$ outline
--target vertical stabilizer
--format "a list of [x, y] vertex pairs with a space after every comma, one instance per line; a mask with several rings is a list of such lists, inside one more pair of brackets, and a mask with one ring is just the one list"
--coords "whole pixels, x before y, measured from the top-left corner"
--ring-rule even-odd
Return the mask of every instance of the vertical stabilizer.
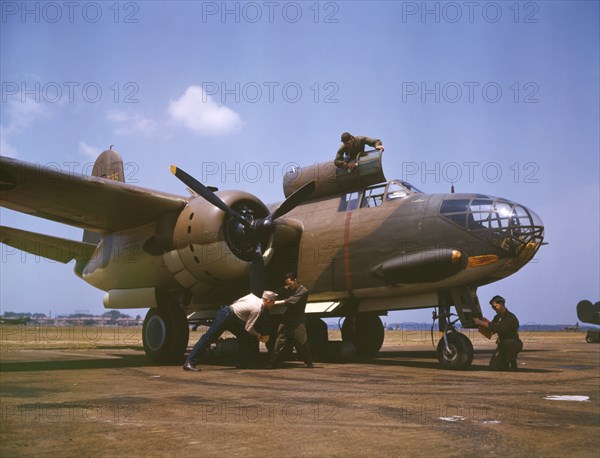
[[[101, 153], [96, 160], [92, 172], [92, 176], [98, 177], [121, 182], [125, 182], [123, 163], [120, 154], [113, 150], [111, 145], [111, 148]], [[84, 230], [83, 237], [83, 242], [98, 244], [101, 238], [100, 234], [88, 230]]]

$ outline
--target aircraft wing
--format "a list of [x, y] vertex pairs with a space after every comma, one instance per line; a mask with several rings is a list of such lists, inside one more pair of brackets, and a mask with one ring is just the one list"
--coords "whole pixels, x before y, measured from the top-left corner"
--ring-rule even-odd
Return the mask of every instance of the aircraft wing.
[[156, 221], [157, 217], [164, 213], [182, 210], [188, 200], [184, 197], [165, 193], [102, 178], [62, 172], [49, 167], [0, 156], [0, 205], [7, 208], [65, 224], [102, 233], [120, 231]]
[[42, 257], [63, 263], [67, 263], [74, 259], [80, 261], [86, 261], [90, 259], [97, 248], [95, 244], [71, 240], [2, 226], [0, 226], [0, 242], [23, 251]]

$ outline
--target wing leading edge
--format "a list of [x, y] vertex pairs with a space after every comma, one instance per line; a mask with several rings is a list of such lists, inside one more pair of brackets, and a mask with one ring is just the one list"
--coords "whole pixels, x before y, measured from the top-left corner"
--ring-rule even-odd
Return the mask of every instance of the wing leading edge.
[[153, 222], [162, 214], [181, 210], [187, 204], [187, 198], [98, 177], [70, 174], [40, 165], [0, 156], [0, 205], [13, 210], [65, 224], [102, 233], [114, 232], [129, 229]]

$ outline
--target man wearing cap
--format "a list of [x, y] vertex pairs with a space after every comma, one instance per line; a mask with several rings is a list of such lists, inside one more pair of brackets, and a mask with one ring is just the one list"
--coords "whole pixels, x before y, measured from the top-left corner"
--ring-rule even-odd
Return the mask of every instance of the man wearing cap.
[[267, 368], [271, 369], [276, 366], [279, 355], [287, 343], [295, 345], [299, 355], [303, 360], [306, 367], [311, 368], [313, 367], [312, 357], [307, 337], [305, 311], [309, 293], [306, 287], [302, 286], [294, 273], [287, 273], [285, 277], [285, 286], [278, 296], [284, 298], [275, 302], [275, 305], [285, 305], [286, 309], [281, 322], [278, 328], [276, 340]]
[[381, 140], [364, 136], [354, 136], [347, 132], [343, 132], [341, 136], [342, 144], [338, 150], [334, 163], [338, 167], [347, 169], [349, 172], [358, 167], [358, 159], [361, 154], [365, 152], [365, 145], [368, 145], [377, 149], [383, 152], [384, 150]]
[[250, 356], [251, 343], [249, 339], [253, 337], [261, 341], [262, 335], [255, 330], [254, 326], [259, 316], [263, 310], [272, 308], [278, 295], [270, 291], [265, 291], [260, 298], [253, 294], [249, 294], [239, 299], [232, 304], [219, 309], [214, 320], [209, 328], [199, 339], [188, 356], [183, 368], [187, 371], [200, 371], [196, 364], [212, 343], [216, 342], [223, 332], [227, 330], [237, 337], [240, 348], [239, 362], [236, 367], [247, 367]]
[[490, 304], [497, 313], [491, 322], [485, 318], [482, 320], [474, 317], [474, 323], [485, 328], [493, 334], [498, 334], [497, 349], [490, 361], [490, 368], [493, 370], [517, 370], [517, 354], [523, 349], [523, 344], [518, 335], [519, 322], [516, 316], [508, 310], [505, 304], [505, 300], [502, 296], [496, 295], [490, 300]]

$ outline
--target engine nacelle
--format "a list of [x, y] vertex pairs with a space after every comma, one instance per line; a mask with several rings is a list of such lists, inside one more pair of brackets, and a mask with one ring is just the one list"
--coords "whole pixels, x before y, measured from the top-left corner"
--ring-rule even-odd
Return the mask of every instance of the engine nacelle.
[[[201, 197], [196, 197], [191, 200], [178, 217], [173, 234], [173, 245], [175, 249], [168, 252], [163, 255], [168, 268], [173, 274], [178, 283], [195, 294], [206, 294], [219, 285], [248, 277], [250, 266], [256, 255], [256, 242], [237, 219], [230, 216]], [[254, 221], [265, 217], [270, 213], [265, 205], [253, 195], [242, 191], [224, 191], [216, 193], [230, 208]], [[272, 235], [260, 241], [264, 252], [269, 253], [273, 238]]]

